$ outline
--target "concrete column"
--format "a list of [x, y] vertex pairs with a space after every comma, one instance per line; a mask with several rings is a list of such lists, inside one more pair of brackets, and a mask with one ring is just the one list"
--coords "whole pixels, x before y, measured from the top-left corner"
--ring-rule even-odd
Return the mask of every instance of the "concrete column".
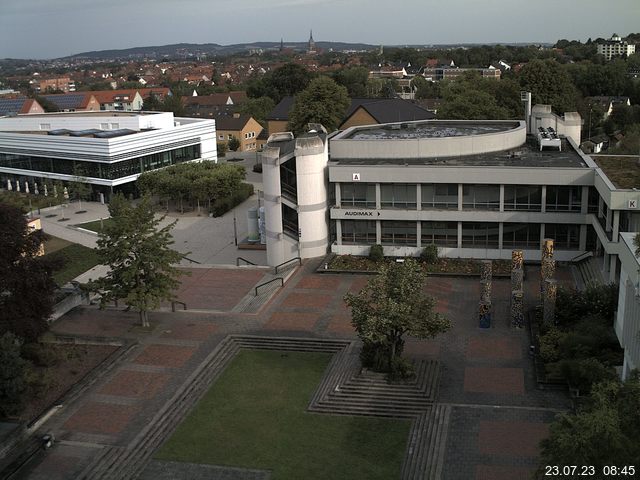
[[267, 261], [268, 265], [273, 266], [277, 265], [285, 261], [284, 254], [284, 246], [282, 216], [280, 169], [279, 161], [280, 149], [277, 147], [272, 147], [266, 146], [262, 155], [264, 202], [265, 223], [267, 252]]
[[416, 199], [417, 209], [418, 211], [422, 210], [421, 203], [421, 184], [418, 183], [416, 186]]
[[[547, 190], [547, 186], [543, 185], [541, 189], [541, 213], [545, 213], [546, 211], [546, 202]], [[544, 236], [540, 237], [544, 239]]]
[[609, 208], [607, 208], [606, 221], [606, 231], [609, 232], [612, 230], [612, 210]]
[[342, 245], [342, 227], [341, 220], [336, 220], [336, 241], [338, 246]]
[[380, 220], [376, 220], [376, 244], [381, 244], [381, 222]]
[[580, 225], [579, 238], [579, 250], [584, 251], [586, 250], [587, 232], [587, 225]]
[[462, 211], [463, 209], [463, 184], [458, 184], [458, 211]]
[[609, 283], [617, 283], [618, 280], [617, 275], [617, 255], [613, 254], [612, 253], [610, 261], [609, 278]]
[[618, 242], [620, 217], [620, 210], [614, 210], [613, 212], [612, 237], [612, 241], [614, 242]]
[[335, 197], [336, 207], [341, 208], [341, 184], [338, 182], [336, 182], [335, 185]]
[[457, 244], [457, 248], [460, 249], [462, 248], [462, 222], [458, 222]]
[[539, 248], [541, 248], [543, 244], [545, 237], [545, 224], [543, 223], [541, 224], [540, 225], [540, 239]]
[[376, 183], [375, 187], [376, 197], [376, 209], [381, 209], [381, 190], [380, 183]]
[[[500, 186], [499, 197], [499, 210], [500, 212], [504, 212], [505, 194], [505, 187], [502, 183]], [[501, 239], [500, 242], [501, 244]]]
[[581, 214], [587, 214], [588, 212], [589, 189], [589, 186], [583, 186], [582, 188], [581, 209]]
[[[503, 248], [503, 240], [504, 224], [503, 222], [499, 222], [499, 242], [498, 249], [501, 251]], [[503, 203], [501, 199], [501, 204]]]

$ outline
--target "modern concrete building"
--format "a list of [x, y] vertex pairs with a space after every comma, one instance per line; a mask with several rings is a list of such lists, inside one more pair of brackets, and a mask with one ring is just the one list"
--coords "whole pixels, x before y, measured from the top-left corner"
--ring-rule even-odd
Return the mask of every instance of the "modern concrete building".
[[93, 186], [94, 193], [103, 193], [107, 196], [115, 190], [133, 192], [133, 183], [141, 173], [178, 163], [197, 160], [217, 161], [215, 121], [187, 118], [174, 118], [171, 112], [112, 112], [98, 111], [91, 112], [55, 113], [23, 115], [0, 118], [0, 185], [6, 187], [8, 182], [37, 183], [41, 186], [52, 181], [68, 182], [80, 175]]

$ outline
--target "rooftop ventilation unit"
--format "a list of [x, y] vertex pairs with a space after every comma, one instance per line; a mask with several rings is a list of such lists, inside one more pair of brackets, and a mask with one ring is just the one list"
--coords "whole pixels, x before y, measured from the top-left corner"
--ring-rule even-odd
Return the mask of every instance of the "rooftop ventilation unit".
[[561, 150], [561, 140], [558, 135], [556, 131], [551, 127], [546, 128], [540, 127], [538, 129], [537, 136], [540, 152], [545, 147], [558, 148], [556, 149]]

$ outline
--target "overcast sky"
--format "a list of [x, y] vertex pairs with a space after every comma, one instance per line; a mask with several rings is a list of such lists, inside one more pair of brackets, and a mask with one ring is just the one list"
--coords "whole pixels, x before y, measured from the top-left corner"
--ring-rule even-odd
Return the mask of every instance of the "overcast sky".
[[590, 37], [608, 37], [615, 32], [623, 35], [640, 30], [640, 0], [405, 0], [385, 1], [359, 0], [0, 0], [0, 58], [54, 58], [87, 51], [180, 43], [211, 43], [228, 44], [258, 41], [306, 41], [312, 28], [315, 41], [338, 41], [393, 45], [413, 44], [523, 42], [553, 42], [561, 38], [584, 40]]

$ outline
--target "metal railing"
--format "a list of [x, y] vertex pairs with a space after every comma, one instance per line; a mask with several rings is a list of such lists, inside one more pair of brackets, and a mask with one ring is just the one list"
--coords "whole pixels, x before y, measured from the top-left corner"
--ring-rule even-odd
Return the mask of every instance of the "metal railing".
[[172, 312], [176, 312], [176, 304], [179, 304], [183, 306], [183, 310], [187, 311], [187, 306], [185, 302], [175, 300], [171, 302], [171, 304]]
[[240, 266], [240, 261], [242, 261], [249, 265], [256, 265], [256, 264], [242, 257], [237, 257], [236, 260], [236, 266]]
[[255, 296], [259, 295], [258, 294], [258, 289], [262, 287], [277, 281], [280, 281], [280, 287], [284, 287], [284, 282], [283, 278], [279, 277], [273, 279], [259, 285], [258, 285], [254, 288]]
[[302, 264], [301, 259], [301, 257], [295, 257], [282, 263], [276, 266], [274, 270], [274, 274], [278, 274], [278, 269], [294, 261], [298, 261], [299, 266], [300, 265]]
[[200, 262], [187, 257], [185, 254], [182, 258], [193, 263], [200, 264], [202, 263]]
[[572, 263], [577, 263], [593, 256], [593, 252], [591, 251], [586, 251], [572, 258], [569, 262]]

